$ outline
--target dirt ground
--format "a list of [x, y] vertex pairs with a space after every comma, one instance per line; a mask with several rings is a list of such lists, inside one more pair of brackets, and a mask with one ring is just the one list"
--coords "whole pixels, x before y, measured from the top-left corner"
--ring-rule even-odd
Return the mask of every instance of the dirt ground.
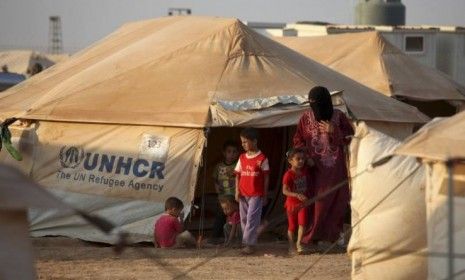
[[241, 256], [238, 249], [224, 249], [220, 247], [205, 249], [178, 249], [170, 250], [156, 249], [148, 244], [136, 245], [129, 247], [120, 255], [116, 255], [113, 251], [113, 247], [61, 237], [33, 238], [33, 244], [35, 249], [37, 274], [39, 279], [200, 279], [294, 279], [298, 277], [302, 279], [350, 279], [350, 260], [344, 252], [329, 254], [325, 256], [310, 270], [301, 277], [301, 274], [322, 255], [316, 252], [307, 255], [288, 257], [287, 252], [287, 243], [282, 241], [277, 241], [262, 243], [258, 246], [256, 254], [252, 256]]

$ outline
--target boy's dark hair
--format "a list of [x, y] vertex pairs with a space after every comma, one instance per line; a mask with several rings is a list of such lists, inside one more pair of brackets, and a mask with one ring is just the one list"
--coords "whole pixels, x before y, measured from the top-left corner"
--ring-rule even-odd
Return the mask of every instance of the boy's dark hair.
[[229, 139], [224, 142], [222, 147], [222, 151], [225, 151], [228, 147], [232, 147], [238, 149], [239, 149], [239, 146], [236, 141]]
[[291, 148], [291, 150], [290, 148], [286, 154], [287, 159], [289, 159], [293, 158], [296, 154], [300, 153], [304, 153], [305, 155], [306, 149], [304, 148]]
[[237, 203], [237, 201], [236, 201], [234, 196], [230, 195], [221, 195], [223, 196], [219, 196], [219, 199], [218, 197], [220, 203]]
[[165, 211], [169, 209], [175, 208], [176, 209], [180, 209], [184, 208], [184, 206], [183, 202], [179, 199], [175, 197], [169, 197], [165, 202]]
[[257, 140], [258, 142], [259, 135], [258, 130], [254, 128], [250, 127], [246, 128], [245, 128], [240, 132], [240, 136], [249, 140]]

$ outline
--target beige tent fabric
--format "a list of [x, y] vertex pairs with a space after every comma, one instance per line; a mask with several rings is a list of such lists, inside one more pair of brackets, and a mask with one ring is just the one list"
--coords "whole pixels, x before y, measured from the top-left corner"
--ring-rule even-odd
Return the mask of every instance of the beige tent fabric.
[[37, 140], [32, 176], [33, 180], [49, 188], [74, 192], [152, 201], [162, 203], [169, 197], [174, 196], [186, 202], [193, 200], [198, 169], [202, 150], [205, 139], [202, 130], [196, 129], [136, 126], [60, 123], [42, 121], [37, 130]]
[[[348, 249], [352, 262], [352, 279], [425, 279], [427, 272], [427, 259], [420, 255], [426, 250], [426, 241], [425, 184], [425, 168], [421, 167], [411, 177], [388, 196], [391, 191], [407, 176], [419, 166], [414, 158], [402, 157], [396, 157], [387, 163], [353, 179], [351, 186], [351, 193], [352, 225], [358, 224], [353, 230]], [[406, 126], [402, 129], [397, 129], [395, 138], [384, 133], [384, 131], [392, 131], [389, 126], [385, 127], [381, 124], [375, 124], [360, 122], [356, 128], [356, 133], [351, 145], [351, 172], [352, 176], [359, 173], [374, 161], [390, 154], [412, 128]]]
[[[397, 154], [410, 155], [423, 159], [424, 164], [427, 168], [427, 189], [426, 193], [427, 209], [428, 251], [433, 254], [428, 257], [428, 279], [447, 279], [447, 265], [448, 239], [447, 224], [448, 220], [447, 211], [447, 192], [449, 176], [444, 162], [450, 159], [465, 158], [465, 111], [452, 117], [434, 122], [426, 126], [406, 140], [396, 151]], [[455, 254], [465, 254], [465, 164], [457, 163], [454, 168], [454, 231], [455, 242], [454, 247]], [[455, 271], [459, 272], [465, 268], [465, 261], [460, 258], [455, 258]], [[463, 274], [459, 275], [456, 279], [463, 279]]]
[[28, 74], [28, 70], [36, 63], [38, 63], [43, 66], [43, 70], [44, 69], [48, 68], [59, 62], [64, 61], [70, 56], [66, 54], [59, 55], [55, 55], [36, 52], [29, 50], [10, 50], [0, 52], [0, 68], [5, 64], [8, 68], [9, 72], [21, 74], [25, 75]]
[[[59, 190], [49, 188], [50, 192], [64, 202], [77, 208], [85, 210], [89, 214], [103, 217], [114, 224], [122, 231], [128, 233], [131, 242], [153, 242], [153, 229], [155, 221], [164, 213], [164, 203], [143, 200], [131, 199], [80, 193]], [[54, 235], [65, 236], [90, 241], [111, 244], [115, 244], [119, 241], [118, 236], [113, 234], [109, 235], [104, 233], [92, 225], [83, 220], [82, 217], [74, 213], [52, 210], [39, 210], [33, 209], [29, 211], [29, 218], [31, 235], [37, 237]], [[191, 205], [190, 201], [184, 201], [185, 206], [184, 213], [189, 213]]]
[[456, 82], [436, 69], [423, 65], [402, 52], [389, 42], [378, 32], [361, 32], [317, 37], [279, 37], [273, 38], [282, 44], [303, 54], [308, 57], [341, 73], [355, 80], [372, 89], [389, 96], [394, 96], [423, 101], [448, 100], [458, 100], [465, 101], [465, 87]]
[[423, 128], [406, 140], [405, 143], [396, 149], [396, 153], [404, 155], [409, 155], [427, 159], [445, 161], [451, 158], [465, 158], [465, 111], [452, 117], [447, 118], [434, 123]]
[[[23, 162], [14, 161], [5, 149], [0, 154], [0, 161], [11, 166], [19, 167], [22, 173], [29, 175], [36, 181], [42, 184], [62, 201], [88, 213], [106, 218], [123, 230], [129, 233], [133, 242], [151, 241], [153, 234], [153, 223], [164, 211], [164, 200], [169, 196], [175, 196], [182, 199], [186, 207], [184, 212], [188, 213], [193, 199], [204, 138], [202, 130], [180, 128], [66, 123], [39, 121], [28, 126], [14, 125], [10, 126], [13, 144], [23, 156]], [[32, 236], [62, 235], [86, 240], [113, 244], [117, 242], [117, 236], [105, 234], [85, 221], [75, 213], [70, 211], [44, 210], [32, 209], [29, 214]], [[150, 178], [150, 175], [139, 177], [134, 175], [135, 170], [139, 174], [152, 170], [153, 161], [165, 161], [164, 179]], [[90, 155], [90, 165], [96, 157], [96, 166], [89, 171], [83, 167], [88, 152]], [[113, 169], [109, 167], [109, 162], [102, 167], [103, 154], [111, 161], [114, 155]], [[116, 174], [118, 160], [123, 157], [120, 174]], [[0, 204], [9, 196], [0, 192]], [[136, 162], [141, 159], [147, 160], [149, 166], [142, 161]], [[167, 150], [167, 154], [163, 153], [163, 146]], [[130, 166], [128, 158], [133, 158]], [[75, 159], [80, 163], [75, 167]], [[115, 180], [119, 180], [118, 187]], [[63, 160], [66, 166], [61, 165]], [[122, 188], [121, 181], [125, 184]]]
[[[448, 250], [448, 233], [447, 202], [448, 174], [447, 169], [443, 163], [439, 162], [433, 164], [427, 165], [428, 182], [426, 192], [428, 229], [428, 250], [435, 255], [428, 257], [428, 279], [436, 280], [447, 279], [448, 275], [448, 260], [447, 256]], [[465, 254], [465, 171], [465, 164], [459, 164], [455, 166], [454, 177], [454, 190], [455, 194], [454, 201], [454, 253], [460, 255]], [[455, 272], [459, 272], [465, 270], [465, 260], [462, 258], [455, 258]], [[456, 277], [456, 279], [464, 279], [463, 273]]]
[[209, 107], [214, 100], [239, 100], [287, 95], [305, 95], [314, 85], [325, 85], [331, 90], [344, 90], [344, 97], [351, 112], [357, 119], [399, 122], [424, 122], [427, 118], [415, 108], [380, 95], [374, 91], [269, 39], [253, 31], [236, 19], [205, 17], [167, 17], [127, 24], [96, 44], [8, 91], [0, 99], [0, 112], [3, 117], [17, 116], [26, 119], [121, 124], [156, 125], [192, 127], [202, 127], [210, 124]]

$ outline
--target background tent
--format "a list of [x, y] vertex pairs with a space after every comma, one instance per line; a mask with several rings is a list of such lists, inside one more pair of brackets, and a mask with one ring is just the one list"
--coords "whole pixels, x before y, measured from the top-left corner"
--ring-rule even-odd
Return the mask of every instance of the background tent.
[[[15, 116], [23, 121], [12, 127], [13, 139], [25, 158], [21, 168], [36, 181], [49, 188], [65, 201], [111, 219], [129, 233], [134, 241], [149, 241], [151, 237], [154, 218], [163, 212], [163, 201], [171, 195], [183, 199], [187, 211], [194, 197], [196, 186], [202, 185], [205, 175], [199, 176], [202, 155], [207, 166], [215, 159], [224, 138], [238, 138], [238, 126], [259, 126], [268, 141], [261, 148], [272, 157], [274, 190], [279, 194], [279, 170], [284, 167], [283, 155], [287, 147], [288, 126], [293, 126], [307, 107], [305, 94], [315, 85], [324, 85], [333, 90], [345, 90], [334, 97], [338, 106], [346, 108], [352, 119], [388, 124], [410, 131], [413, 124], [424, 122], [428, 119], [415, 108], [384, 96], [253, 31], [236, 19], [204, 17], [170, 17], [127, 24], [100, 42], [6, 92], [0, 99], [0, 114], [5, 117]], [[107, 237], [80, 223], [73, 216], [44, 212], [33, 212], [31, 216], [33, 235], [59, 234], [94, 241], [111, 242]], [[3, 151], [1, 160], [18, 166]], [[203, 148], [208, 139], [207, 149]]]
[[456, 279], [464, 279], [465, 260], [459, 256], [465, 254], [465, 162], [465, 113], [461, 113], [452, 117], [432, 123], [422, 129], [405, 141], [405, 143], [396, 150], [397, 154], [414, 156], [421, 159], [427, 171], [426, 173], [427, 185], [425, 198], [426, 202], [428, 243], [428, 279], [448, 279], [448, 218], [447, 205], [448, 183], [450, 178], [448, 174], [447, 161], [452, 159], [453, 173], [454, 195], [453, 199], [454, 207], [454, 252], [457, 257], [454, 258]]
[[276, 37], [275, 40], [294, 50], [359, 82], [372, 89], [391, 97], [395, 97], [415, 106], [425, 113], [430, 116], [447, 116], [455, 114], [456, 108], [465, 102], [465, 87], [456, 82], [442, 72], [424, 65], [411, 58], [389, 42], [379, 32], [361, 32], [318, 37]]
[[0, 52], [0, 67], [7, 66], [9, 72], [25, 75], [27, 75], [31, 69], [35, 64], [40, 64], [43, 69], [49, 68], [56, 63], [66, 60], [69, 56], [66, 54], [62, 54], [58, 55], [41, 53], [28, 50], [9, 50]]

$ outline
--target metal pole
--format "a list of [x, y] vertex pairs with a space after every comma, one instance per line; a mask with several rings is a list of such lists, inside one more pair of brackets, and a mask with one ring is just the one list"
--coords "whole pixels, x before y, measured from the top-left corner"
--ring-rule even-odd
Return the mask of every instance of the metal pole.
[[200, 241], [202, 241], [204, 237], [204, 233], [205, 207], [205, 197], [207, 181], [207, 168], [208, 152], [207, 154], [208, 148], [208, 139], [210, 131], [210, 128], [206, 127], [204, 131], [205, 137], [204, 149], [203, 154], [203, 180], [201, 192], [201, 211], [200, 216], [199, 231], [199, 235]]
[[454, 160], [448, 160], [446, 164], [448, 171], [448, 279], [454, 279], [454, 207], [454, 177], [453, 179], [454, 173]]

